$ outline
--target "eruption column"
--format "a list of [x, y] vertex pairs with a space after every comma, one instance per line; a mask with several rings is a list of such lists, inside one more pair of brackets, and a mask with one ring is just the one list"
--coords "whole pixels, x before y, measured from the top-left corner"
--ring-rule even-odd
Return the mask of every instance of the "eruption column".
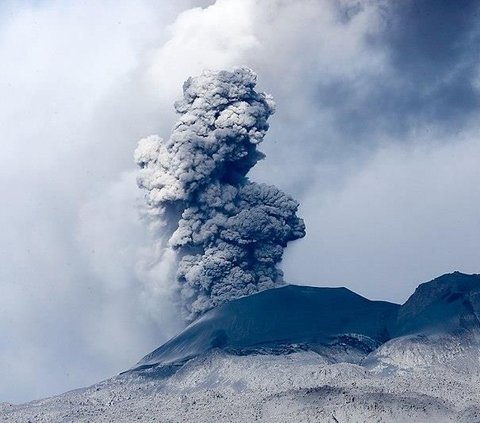
[[274, 111], [275, 104], [269, 95], [255, 91], [256, 74], [248, 68], [239, 68], [232, 71], [204, 71], [201, 76], [188, 79], [183, 86], [184, 98], [174, 104], [180, 117], [167, 141], [153, 134], [141, 140], [135, 152], [135, 161], [141, 168], [137, 184], [146, 191], [146, 201], [158, 235], [166, 239], [166, 248], [175, 251], [178, 267], [176, 281], [184, 315], [187, 321], [191, 321], [209, 309], [230, 300], [284, 284], [282, 271], [278, 267], [287, 243], [305, 235], [305, 224], [296, 214], [299, 204], [276, 187], [252, 182], [246, 176], [249, 171], [264, 155], [256, 149], [262, 141], [268, 128], [267, 120]]

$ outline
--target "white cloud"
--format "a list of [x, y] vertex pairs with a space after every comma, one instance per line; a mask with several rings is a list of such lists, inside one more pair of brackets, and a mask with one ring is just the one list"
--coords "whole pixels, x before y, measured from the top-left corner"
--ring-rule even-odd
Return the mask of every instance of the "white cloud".
[[150, 44], [161, 42], [164, 20], [168, 21], [176, 10], [166, 3], [163, 8], [144, 2], [47, 2], [5, 7], [0, 34], [0, 90], [2, 99], [0, 129], [0, 194], [3, 202], [0, 211], [0, 331], [2, 335], [0, 343], [0, 400], [19, 400], [48, 395], [93, 382], [130, 366], [148, 350], [173, 333], [170, 320], [160, 325], [144, 309], [134, 256], [145, 239], [132, 236], [143, 227], [135, 218], [137, 190], [133, 178], [121, 177], [123, 171], [134, 168], [132, 156], [137, 137], [136, 128], [144, 128], [142, 114], [150, 117], [162, 107], [158, 101], [144, 101], [134, 72]]
[[258, 46], [259, 42], [255, 36], [254, 20], [256, 4], [254, 0], [218, 0], [215, 4], [205, 8], [192, 8], [181, 13], [172, 24], [167, 27], [169, 37], [163, 45], [151, 54], [151, 63], [146, 76], [151, 86], [156, 87], [161, 96], [171, 101], [175, 100], [181, 96], [181, 88], [184, 81], [190, 76], [199, 74], [205, 69], [227, 69], [243, 61], [245, 53]]

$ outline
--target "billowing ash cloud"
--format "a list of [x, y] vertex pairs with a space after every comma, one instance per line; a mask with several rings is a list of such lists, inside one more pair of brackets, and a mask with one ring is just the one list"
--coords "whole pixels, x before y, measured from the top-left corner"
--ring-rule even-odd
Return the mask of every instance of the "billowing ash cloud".
[[305, 235], [304, 222], [296, 215], [298, 203], [276, 187], [252, 182], [246, 176], [249, 171], [264, 155], [257, 150], [257, 146], [263, 139], [268, 127], [267, 120], [274, 111], [274, 102], [270, 96], [255, 91], [256, 74], [248, 68], [239, 68], [231, 72], [204, 71], [201, 76], [188, 79], [184, 85], [184, 98], [174, 105], [180, 116], [168, 141], [154, 135], [141, 140], [135, 152], [135, 159], [141, 169], [137, 184], [146, 190], [146, 198], [155, 231], [166, 240], [166, 248], [175, 251], [178, 262], [177, 280], [183, 311], [187, 320], [192, 320], [209, 309], [230, 300], [283, 284], [283, 275], [278, 266], [287, 243]]

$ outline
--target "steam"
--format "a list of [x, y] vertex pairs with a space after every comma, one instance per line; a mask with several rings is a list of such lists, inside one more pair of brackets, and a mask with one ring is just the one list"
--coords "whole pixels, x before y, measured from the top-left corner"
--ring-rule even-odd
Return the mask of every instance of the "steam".
[[201, 76], [188, 79], [183, 86], [184, 98], [174, 105], [180, 116], [168, 141], [153, 135], [141, 140], [135, 152], [135, 161], [141, 168], [137, 184], [145, 190], [148, 210], [154, 230], [163, 241], [164, 251], [175, 251], [178, 267], [176, 279], [184, 316], [190, 322], [209, 309], [230, 300], [284, 284], [282, 271], [278, 267], [287, 243], [305, 235], [305, 224], [296, 214], [299, 204], [276, 187], [252, 182], [245, 175], [264, 155], [256, 149], [268, 129], [267, 119], [274, 113], [275, 104], [269, 95], [255, 91], [256, 74], [248, 68], [239, 68], [232, 71], [204, 71]]

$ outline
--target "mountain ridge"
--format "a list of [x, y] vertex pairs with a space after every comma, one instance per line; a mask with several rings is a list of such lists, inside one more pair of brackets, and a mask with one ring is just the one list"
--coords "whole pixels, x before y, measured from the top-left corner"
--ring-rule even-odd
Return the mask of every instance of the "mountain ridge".
[[208, 312], [190, 325], [182, 332], [143, 358], [131, 370], [143, 370], [151, 367], [184, 363], [190, 359], [216, 348], [233, 354], [252, 353], [282, 353], [300, 350], [310, 350], [323, 354], [329, 349], [330, 359], [334, 361], [338, 359], [335, 347], [342, 346], [357, 354], [357, 361], [388, 341], [410, 335], [442, 333], [463, 333], [480, 328], [480, 275], [452, 272], [421, 284], [403, 305], [382, 301], [370, 300], [344, 287], [332, 288], [290, 285], [265, 291], [227, 303]]
[[[271, 353], [288, 345], [298, 345], [302, 348], [316, 350], [319, 346], [326, 345], [336, 337], [351, 334], [358, 335], [354, 341], [367, 349], [369, 342], [374, 344], [381, 343], [388, 339], [387, 326], [383, 323], [392, 319], [399, 305], [393, 303], [369, 300], [346, 288], [325, 288], [288, 285], [283, 287], [265, 291], [227, 303], [212, 310], [187, 327], [184, 331], [142, 359], [135, 368], [143, 368], [159, 364], [170, 364], [181, 362], [214, 348], [218, 348], [234, 353], [240, 353], [245, 349], [259, 352], [261, 347], [266, 348]], [[337, 307], [341, 301], [343, 308]], [[358, 336], [367, 338], [362, 341]]]

